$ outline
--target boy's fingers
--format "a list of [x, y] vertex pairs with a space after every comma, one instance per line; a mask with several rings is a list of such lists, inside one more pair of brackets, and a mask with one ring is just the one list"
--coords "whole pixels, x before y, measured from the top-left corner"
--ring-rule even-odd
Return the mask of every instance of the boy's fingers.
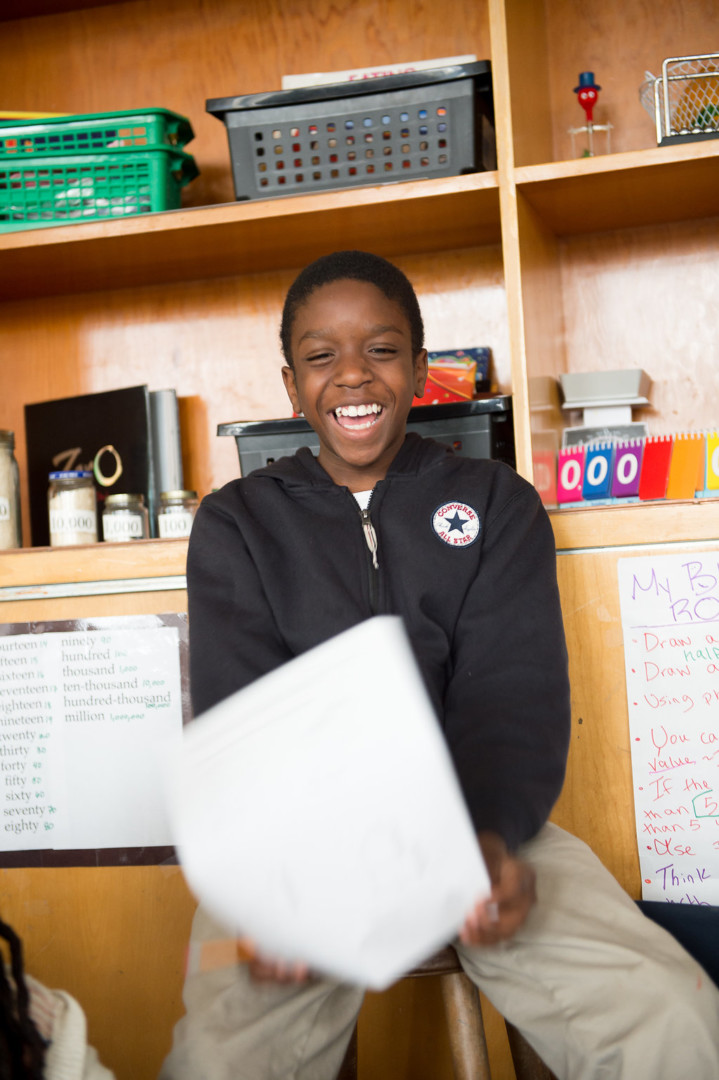
[[468, 914], [458, 937], [464, 944], [485, 945], [493, 944], [511, 938], [525, 920], [536, 899], [535, 874], [532, 867], [505, 851], [502, 857], [498, 848], [494, 848], [493, 885], [490, 898], [475, 905]]
[[259, 955], [250, 961], [248, 965], [251, 977], [256, 982], [274, 982], [284, 984], [299, 984], [305, 982], [309, 979], [309, 970], [306, 964], [297, 962], [293, 963], [279, 960], [273, 960]]
[[506, 844], [499, 834], [489, 830], [483, 830], [477, 835], [492, 887], [496, 886], [500, 879], [503, 863], [508, 854]]

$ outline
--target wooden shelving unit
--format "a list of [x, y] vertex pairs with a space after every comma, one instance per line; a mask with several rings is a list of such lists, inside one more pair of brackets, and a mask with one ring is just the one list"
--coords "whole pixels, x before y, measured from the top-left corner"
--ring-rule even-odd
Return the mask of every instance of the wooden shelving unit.
[[[2, 105], [17, 111], [97, 112], [162, 105], [189, 116], [197, 134], [189, 148], [202, 170], [177, 213], [0, 234], [0, 427], [15, 430], [25, 486], [23, 404], [147, 381], [152, 390], [175, 385], [181, 398], [186, 481], [203, 494], [237, 473], [235, 445], [215, 437], [217, 422], [288, 414], [278, 370], [277, 326], [283, 294], [301, 264], [339, 247], [365, 247], [392, 258], [408, 272], [420, 292], [430, 347], [492, 346], [501, 389], [513, 393], [519, 469], [532, 479], [538, 451], [555, 448], [566, 420], [548, 390], [561, 372], [641, 366], [654, 379], [650, 432], [703, 428], [719, 423], [716, 336], [719, 142], [660, 149], [636, 95], [646, 69], [658, 70], [664, 56], [707, 51], [719, 30], [715, 0], [679, 7], [665, 0], [634, 10], [629, 33], [626, 4], [610, 0], [588, 14], [570, 0], [453, 0], [429, 7], [419, 0], [317, 0], [312, 5], [250, 4], [240, 0], [34, 0], [3, 5]], [[233, 202], [226, 131], [203, 111], [206, 98], [276, 88], [285, 74], [471, 53], [492, 60], [499, 158], [496, 172], [242, 203]], [[638, 889], [621, 681], [616, 559], [652, 545], [713, 545], [719, 535], [718, 502], [553, 511], [577, 712], [585, 723], [572, 744], [569, 778], [556, 818], [589, 841], [630, 890]], [[0, 554], [0, 587], [181, 574], [185, 546], [152, 541], [142, 545]], [[105, 869], [101, 888], [69, 873], [53, 877], [61, 894], [46, 934], [29, 925], [31, 966], [90, 1000], [96, 986], [86, 960], [50, 947], [54, 925], [81, 925], [89, 903], [103, 905], [121, 925], [129, 876], [113, 901], [123, 871]], [[100, 1004], [90, 1007], [90, 1032], [121, 1080], [151, 1080], [165, 1051], [170, 1028], [138, 1045], [129, 1039], [148, 940], [127, 927], [110, 940], [95, 968], [134, 966], [133, 998], [110, 1012], [126, 1023], [113, 1032]], [[386, 1008], [371, 998], [361, 1054], [371, 1080], [452, 1076], [440, 1044], [398, 1039]], [[580, 121], [572, 89], [579, 71], [593, 67], [603, 88], [597, 120], [612, 120], [615, 154], [569, 161], [567, 127]], [[192, 902], [159, 868], [135, 868], [132, 903], [174, 911], [176, 934], [184, 934]], [[116, 602], [55, 599], [0, 606], [5, 622], [33, 608], [39, 618], [67, 617], [69, 613], [148, 610], [137, 597]], [[173, 968], [160, 965], [152, 977], [148, 1013], [166, 978], [173, 985], [163, 1016], [178, 1014], [182, 941]], [[47, 886], [31, 874], [17, 887], [9, 914], [21, 921]], [[493, 1076], [511, 1078], [496, 1019], [491, 1017]], [[184, 595], [159, 592], [155, 601], [182, 611]], [[390, 1008], [416, 1010], [399, 989]], [[611, 830], [598, 804], [612, 802]]]

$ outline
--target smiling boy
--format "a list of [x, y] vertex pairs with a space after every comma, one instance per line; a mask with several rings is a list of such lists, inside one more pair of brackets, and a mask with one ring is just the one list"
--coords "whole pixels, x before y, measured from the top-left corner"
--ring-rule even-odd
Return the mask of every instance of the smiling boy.
[[[492, 897], [469, 911], [456, 948], [467, 974], [522, 1031], [560, 1078], [647, 1080], [715, 1080], [719, 1073], [719, 995], [706, 976], [668, 936], [645, 919], [584, 844], [546, 822], [563, 782], [569, 732], [569, 687], [551, 527], [535, 490], [502, 463], [459, 458], [438, 443], [404, 432], [411, 401], [423, 391], [427, 368], [420, 311], [411, 285], [396, 267], [366, 252], [339, 252], [314, 262], [299, 275], [286, 296], [281, 329], [285, 385], [295, 411], [302, 411], [320, 438], [317, 459], [306, 448], [227, 486], [204, 501], [193, 526], [188, 563], [192, 696], [196, 714], [320, 642], [379, 612], [402, 615], [447, 743], [492, 881]], [[167, 1080], [333, 1080], [364, 996], [362, 989], [307, 977], [302, 969], [262, 959], [251, 968], [240, 966], [189, 976], [185, 987], [186, 1016], [176, 1028], [174, 1048], [161, 1075]], [[196, 941], [229, 935], [199, 910], [192, 935]], [[365, 693], [372, 709], [372, 672], [363, 687], [348, 687], [348, 693]]]
[[373, 283], [347, 279], [330, 282], [315, 292], [313, 304], [297, 306], [292, 324], [290, 346], [285, 354], [289, 362], [282, 372], [285, 386], [295, 411], [302, 412], [320, 439], [318, 462], [338, 485], [347, 486], [351, 492], [370, 490], [385, 477], [405, 438], [407, 418], [414, 396], [422, 396], [427, 375], [427, 355], [406, 317], [398, 318], [397, 303], [380, 293]]

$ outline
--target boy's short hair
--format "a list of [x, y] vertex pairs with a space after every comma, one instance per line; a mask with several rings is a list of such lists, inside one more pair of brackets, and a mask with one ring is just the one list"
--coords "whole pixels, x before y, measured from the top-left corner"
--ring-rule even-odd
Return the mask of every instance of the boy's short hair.
[[282, 350], [288, 366], [293, 367], [291, 348], [291, 333], [297, 311], [317, 288], [341, 280], [356, 280], [373, 284], [390, 300], [398, 303], [409, 323], [411, 331], [412, 354], [416, 356], [424, 346], [424, 327], [418, 301], [413, 286], [403, 272], [388, 260], [371, 253], [355, 250], [345, 250], [320, 257], [302, 270], [288, 290], [283, 308], [280, 332]]

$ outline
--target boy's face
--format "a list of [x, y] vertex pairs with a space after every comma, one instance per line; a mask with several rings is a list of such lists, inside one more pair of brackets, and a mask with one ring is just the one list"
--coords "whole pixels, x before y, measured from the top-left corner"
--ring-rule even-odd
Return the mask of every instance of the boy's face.
[[283, 367], [283, 379], [295, 412], [302, 412], [320, 439], [319, 462], [335, 482], [355, 492], [370, 489], [385, 475], [404, 439], [406, 419], [414, 396], [422, 396], [427, 373], [427, 355], [425, 349], [413, 356], [410, 323], [399, 305], [370, 283], [344, 279], [317, 288], [296, 314], [291, 336], [294, 369]]

